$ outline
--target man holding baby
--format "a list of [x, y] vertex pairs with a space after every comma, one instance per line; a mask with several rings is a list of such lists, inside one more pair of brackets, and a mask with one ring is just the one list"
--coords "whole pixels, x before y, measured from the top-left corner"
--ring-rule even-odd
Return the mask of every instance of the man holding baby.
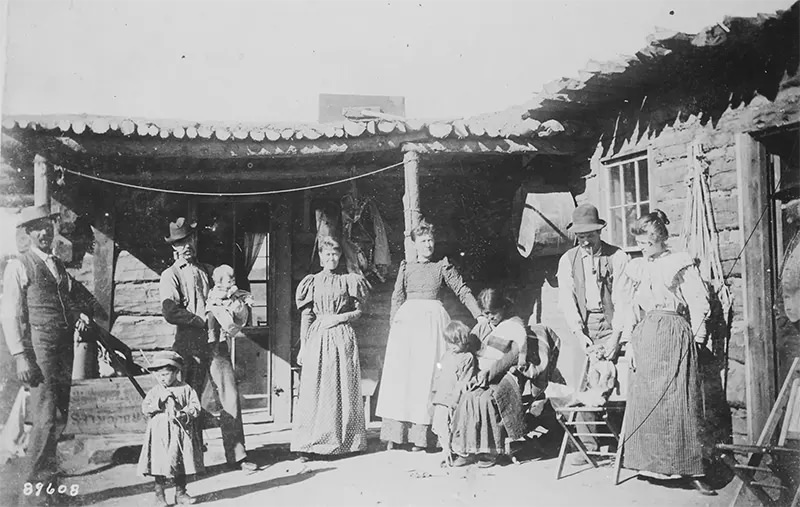
[[183, 380], [200, 394], [204, 391], [207, 376], [211, 379], [221, 405], [220, 425], [226, 461], [230, 467], [252, 472], [258, 467], [247, 460], [239, 395], [227, 341], [219, 339], [213, 341], [209, 339], [208, 319], [208, 297], [215, 283], [211, 275], [213, 267], [197, 261], [197, 242], [196, 225], [182, 217], [169, 224], [170, 236], [164, 239], [173, 249], [174, 263], [161, 274], [160, 285], [160, 296], [163, 316], [167, 322], [176, 326], [173, 349], [184, 358]]
[[[623, 328], [623, 311], [615, 312], [615, 306], [621, 307], [622, 290], [618, 275], [624, 271], [628, 258], [624, 251], [601, 240], [600, 235], [607, 222], [600, 219], [597, 208], [590, 204], [583, 204], [574, 209], [572, 223], [566, 228], [576, 236], [577, 245], [563, 254], [559, 261], [557, 274], [559, 289], [559, 305], [571, 334], [582, 344], [590, 362], [600, 360], [615, 360]], [[589, 451], [596, 451], [600, 448], [597, 440], [590, 436], [580, 436], [581, 440]], [[581, 464], [584, 456], [577, 454], [572, 459], [573, 464]]]

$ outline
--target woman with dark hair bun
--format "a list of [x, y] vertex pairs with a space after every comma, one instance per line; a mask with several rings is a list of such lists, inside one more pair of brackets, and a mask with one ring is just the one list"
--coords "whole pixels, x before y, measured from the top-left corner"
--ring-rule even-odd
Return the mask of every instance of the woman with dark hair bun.
[[505, 453], [505, 438], [519, 439], [524, 433], [524, 427], [520, 385], [513, 374], [514, 368], [522, 371], [526, 370], [527, 333], [524, 322], [512, 312], [513, 303], [501, 289], [488, 288], [479, 293], [478, 302], [486, 319], [475, 326], [472, 333], [479, 338], [481, 345], [476, 355], [479, 371], [468, 391], [463, 393], [454, 411], [452, 422], [451, 450], [454, 454], [449, 461], [454, 466], [466, 466], [478, 460], [480, 467], [489, 467], [494, 465], [498, 456]]
[[667, 245], [669, 220], [661, 210], [656, 210], [640, 217], [631, 229], [643, 256], [628, 263], [623, 275], [623, 281], [630, 289], [633, 311], [628, 323], [628, 329], [634, 326], [630, 340], [631, 362], [632, 366], [625, 419], [626, 441], [622, 466], [640, 471], [640, 475], [657, 479], [682, 479], [705, 496], [717, 494], [703, 481], [704, 469], [702, 446], [702, 411], [701, 388], [698, 367], [698, 348], [704, 345], [706, 338], [705, 321], [709, 312], [707, 292], [694, 261], [687, 253], [671, 251]]
[[431, 430], [433, 408], [430, 398], [437, 363], [445, 352], [444, 331], [450, 319], [441, 302], [442, 292], [445, 286], [449, 287], [476, 318], [480, 316], [480, 310], [474, 296], [456, 269], [446, 258], [434, 262], [435, 234], [434, 227], [423, 219], [411, 234], [417, 253], [417, 261], [401, 262], [392, 296], [391, 313], [391, 327], [388, 339], [376, 413], [382, 419], [381, 440], [386, 441], [388, 450], [398, 445], [410, 444], [412, 452], [435, 447], [436, 439]]
[[354, 273], [336, 274], [342, 252], [339, 242], [328, 236], [319, 239], [318, 248], [322, 272], [307, 275], [299, 284], [296, 294], [296, 303], [301, 312], [301, 345], [297, 363], [302, 365], [299, 393], [293, 427], [291, 450], [300, 453], [303, 460], [315, 459], [319, 455], [342, 455], [361, 451], [366, 448], [366, 432], [361, 390], [361, 371], [356, 336], [350, 323], [359, 318], [370, 288], [369, 284], [363, 276]]

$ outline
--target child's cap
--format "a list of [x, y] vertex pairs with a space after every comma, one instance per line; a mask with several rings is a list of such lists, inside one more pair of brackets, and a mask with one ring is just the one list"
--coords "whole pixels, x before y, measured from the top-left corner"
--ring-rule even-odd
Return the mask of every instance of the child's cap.
[[183, 365], [183, 358], [176, 352], [169, 350], [165, 350], [154, 353], [148, 364], [148, 370], [153, 371], [169, 366], [179, 369], [181, 369]]

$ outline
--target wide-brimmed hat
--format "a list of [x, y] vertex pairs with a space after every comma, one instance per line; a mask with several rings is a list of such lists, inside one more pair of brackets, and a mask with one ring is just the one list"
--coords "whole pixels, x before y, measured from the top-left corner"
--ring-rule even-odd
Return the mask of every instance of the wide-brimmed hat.
[[183, 239], [189, 236], [195, 232], [197, 224], [188, 222], [185, 218], [181, 217], [176, 220], [176, 221], [169, 224], [170, 235], [164, 240], [170, 244]]
[[183, 365], [183, 358], [176, 352], [169, 350], [157, 352], [152, 356], [147, 364], [147, 369], [151, 371], [160, 369], [169, 366], [181, 369]]
[[59, 213], [52, 213], [48, 205], [37, 205], [23, 208], [19, 214], [17, 222], [17, 228], [25, 227], [23, 226], [40, 220], [47, 219], [51, 220], [55, 217], [59, 216]]
[[590, 204], [582, 204], [573, 211], [572, 222], [567, 226], [567, 230], [573, 233], [592, 232], [603, 229], [607, 223], [599, 218], [599, 213], [596, 207]]

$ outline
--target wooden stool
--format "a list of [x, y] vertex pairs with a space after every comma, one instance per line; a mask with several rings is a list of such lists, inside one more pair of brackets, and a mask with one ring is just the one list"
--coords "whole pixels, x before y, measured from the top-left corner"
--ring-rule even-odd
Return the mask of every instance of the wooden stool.
[[[556, 409], [558, 422], [564, 430], [564, 436], [559, 454], [556, 479], [561, 478], [570, 442], [594, 468], [599, 467], [595, 457], [615, 457], [617, 465], [621, 460], [623, 444], [622, 428], [617, 428], [609, 419], [609, 415], [613, 413], [623, 413], [625, 409], [625, 403], [623, 400], [609, 401], [603, 407], [568, 407]], [[595, 438], [613, 438], [616, 443], [617, 448], [615, 452], [596, 450], [598, 451], [589, 451], [580, 439], [581, 436], [591, 436]], [[578, 414], [590, 414], [598, 414], [600, 420], [588, 421], [577, 421]], [[619, 467], [617, 466], [615, 471], [615, 486], [618, 482]], [[584, 432], [578, 432], [578, 426], [583, 426], [588, 429]]]
[[[567, 451], [571, 443], [594, 468], [599, 468], [596, 457], [615, 457], [614, 485], [618, 485], [621, 468], [621, 461], [624, 444], [624, 422], [618, 427], [610, 419], [611, 414], [625, 414], [629, 359], [624, 355], [624, 348], [617, 360], [617, 385], [609, 396], [605, 405], [597, 407], [591, 407], [581, 406], [556, 408], [557, 420], [564, 430], [564, 435], [558, 459], [556, 479], [561, 479], [567, 455]], [[581, 436], [590, 436], [596, 438], [613, 438], [617, 447], [615, 452], [601, 451], [589, 451], [580, 439]], [[599, 417], [592, 421], [577, 421], [578, 414], [595, 414]], [[584, 366], [584, 371], [581, 386], [585, 386], [588, 367], [588, 361]], [[579, 425], [588, 429], [584, 432], [578, 432]]]
[[363, 369], [361, 377], [361, 385], [362, 395], [364, 399], [364, 409], [365, 423], [368, 424], [371, 422], [371, 402], [376, 390], [379, 379], [379, 373], [377, 370]]

